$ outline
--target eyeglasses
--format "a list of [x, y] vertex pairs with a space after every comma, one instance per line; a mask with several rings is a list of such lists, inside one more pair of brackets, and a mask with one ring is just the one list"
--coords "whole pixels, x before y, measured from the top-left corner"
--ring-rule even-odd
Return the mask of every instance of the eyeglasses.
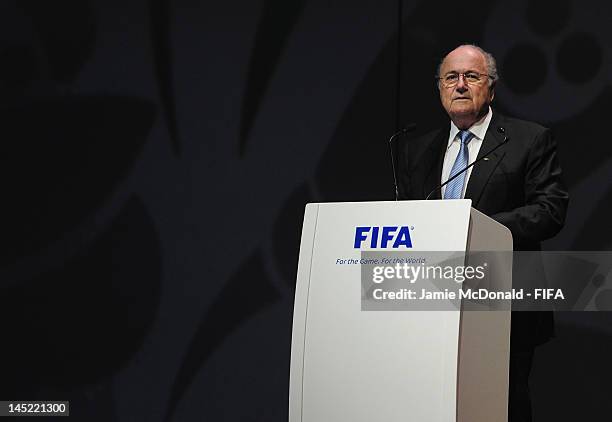
[[487, 74], [482, 74], [477, 72], [471, 71], [463, 73], [451, 72], [442, 77], [436, 78], [439, 80], [443, 87], [447, 88], [454, 87], [458, 82], [460, 77], [463, 76], [465, 82], [469, 85], [477, 85], [479, 84], [488, 77], [491, 77]]

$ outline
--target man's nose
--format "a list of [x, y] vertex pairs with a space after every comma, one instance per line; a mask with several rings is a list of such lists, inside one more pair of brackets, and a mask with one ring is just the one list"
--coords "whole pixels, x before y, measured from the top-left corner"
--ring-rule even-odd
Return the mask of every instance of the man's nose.
[[460, 74], [457, 82], [456, 89], [456, 90], [460, 92], [464, 92], [468, 90], [467, 85], [463, 74]]

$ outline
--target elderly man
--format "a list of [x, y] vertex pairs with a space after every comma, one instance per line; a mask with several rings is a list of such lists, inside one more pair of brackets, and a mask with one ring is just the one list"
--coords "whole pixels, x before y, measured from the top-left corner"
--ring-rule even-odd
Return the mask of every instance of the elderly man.
[[[555, 235], [563, 227], [569, 196], [563, 183], [554, 140], [549, 130], [537, 124], [503, 116], [491, 109], [498, 77], [495, 59], [488, 53], [475, 45], [462, 45], [449, 53], [441, 62], [437, 75], [440, 100], [450, 119], [451, 124], [405, 143], [398, 160], [399, 172], [398, 186], [400, 199], [425, 199], [428, 195], [433, 199], [472, 198], [472, 206], [509, 228], [513, 237], [515, 250], [540, 250], [540, 242]], [[519, 312], [512, 315], [510, 374], [510, 397], [509, 414], [511, 422], [531, 420], [528, 380], [534, 348], [549, 339], [553, 333], [552, 314]], [[498, 145], [497, 149], [442, 188], [437, 187]]]

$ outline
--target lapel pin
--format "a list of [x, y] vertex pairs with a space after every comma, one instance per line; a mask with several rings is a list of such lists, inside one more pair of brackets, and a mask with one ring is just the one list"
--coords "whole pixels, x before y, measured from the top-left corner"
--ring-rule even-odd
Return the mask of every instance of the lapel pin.
[[485, 157], [484, 156], [483, 161], [489, 161], [489, 157]]

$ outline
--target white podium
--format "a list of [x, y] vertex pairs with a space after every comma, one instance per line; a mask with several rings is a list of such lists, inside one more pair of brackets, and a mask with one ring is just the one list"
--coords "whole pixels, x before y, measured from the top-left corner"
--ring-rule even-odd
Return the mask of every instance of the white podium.
[[[442, 311], [361, 311], [361, 265], [338, 265], [338, 259], [360, 259], [362, 252], [374, 244], [368, 240], [355, 245], [356, 227], [409, 227], [410, 251], [452, 251], [464, 253], [471, 251], [512, 251], [512, 238], [508, 229], [472, 208], [470, 200], [417, 201], [307, 204], [305, 214], [300, 249], [294, 310], [290, 377], [289, 422], [488, 422], [507, 421], [510, 318], [510, 311], [465, 311], [461, 309]], [[498, 285], [511, 286], [511, 264], [492, 276]], [[382, 242], [376, 243], [376, 250], [394, 250], [391, 240], [381, 249]]]

